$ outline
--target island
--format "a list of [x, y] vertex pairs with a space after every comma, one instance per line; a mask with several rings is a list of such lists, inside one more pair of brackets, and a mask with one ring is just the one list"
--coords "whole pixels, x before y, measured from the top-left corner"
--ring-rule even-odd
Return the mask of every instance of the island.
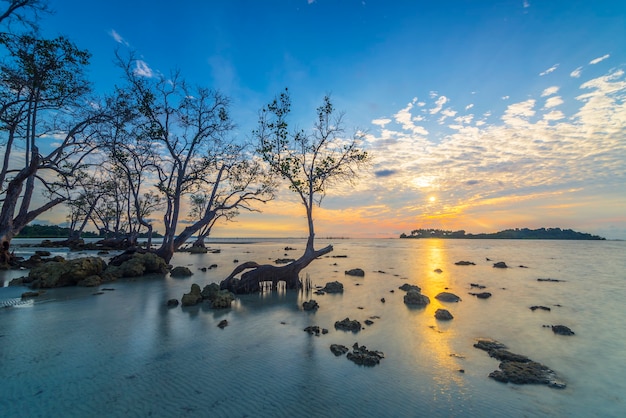
[[428, 238], [459, 239], [541, 239], [564, 240], [605, 240], [605, 238], [587, 233], [574, 231], [570, 229], [552, 228], [542, 228], [536, 229], [518, 228], [500, 231], [495, 233], [482, 233], [476, 234], [468, 233], [464, 230], [453, 231], [437, 229], [418, 229], [411, 231], [410, 234], [401, 233], [400, 238], [415, 238], [413, 239]]

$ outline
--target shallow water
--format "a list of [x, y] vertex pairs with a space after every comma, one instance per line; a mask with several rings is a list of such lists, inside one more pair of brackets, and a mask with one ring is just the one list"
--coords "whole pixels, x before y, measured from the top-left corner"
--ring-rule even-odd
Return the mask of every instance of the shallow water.
[[[192, 283], [203, 285], [224, 279], [236, 264], [233, 259], [263, 261], [299, 256], [306, 242], [298, 240], [272, 240], [241, 244], [229, 242], [211, 244], [222, 253], [199, 255], [177, 253], [171, 264], [189, 266], [195, 273], [190, 279], [146, 278], [103, 285], [116, 290], [93, 296], [97, 289], [67, 288], [50, 290], [34, 302], [20, 303], [21, 287], [0, 287], [0, 314], [0, 416], [207, 416], [216, 417], [261, 416], [391, 416], [402, 417], [427, 416], [550, 416], [554, 417], [621, 416], [626, 407], [626, 333], [622, 324], [626, 291], [626, 242], [598, 241], [416, 240], [335, 240], [333, 253], [312, 263], [305, 272], [316, 286], [339, 279], [346, 289], [342, 295], [315, 295], [293, 292], [240, 296], [229, 310], [211, 310], [203, 306], [167, 309], [165, 301], [188, 292]], [[487, 377], [499, 363], [471, 345], [483, 336], [505, 343], [512, 352], [523, 354], [552, 368], [569, 385], [563, 391], [545, 386], [501, 384]], [[352, 346], [354, 342], [385, 353], [385, 358], [373, 368], [359, 366], [330, 352], [330, 343]], [[404, 293], [397, 288], [404, 283], [418, 284], [432, 302], [424, 309], [409, 308], [403, 302]], [[362, 321], [375, 316], [374, 323], [356, 334], [335, 330], [334, 322], [348, 317]], [[471, 282], [482, 284], [494, 295], [485, 301], [469, 295]], [[433, 297], [444, 289], [463, 297], [460, 303], [441, 303]], [[569, 337], [555, 335], [542, 325], [565, 324], [577, 334]], [[434, 311], [443, 306], [455, 316], [451, 322], [436, 321]], [[329, 329], [328, 335], [310, 336], [302, 330], [311, 324]], [[314, 298], [321, 307], [315, 312], [303, 312], [301, 302]], [[366, 270], [365, 278], [345, 276], [343, 271], [357, 267]], [[550, 306], [551, 312], [529, 310], [532, 305]], [[495, 261], [505, 261], [511, 269], [492, 268]], [[23, 272], [2, 272], [5, 282]], [[458, 260], [474, 261], [476, 266], [455, 266]], [[216, 263], [219, 267], [203, 273], [198, 268]], [[538, 282], [536, 278], [555, 278], [564, 282]], [[216, 326], [223, 318], [230, 324], [222, 330]], [[319, 240], [319, 248], [330, 242]], [[286, 253], [285, 246], [297, 248]]]

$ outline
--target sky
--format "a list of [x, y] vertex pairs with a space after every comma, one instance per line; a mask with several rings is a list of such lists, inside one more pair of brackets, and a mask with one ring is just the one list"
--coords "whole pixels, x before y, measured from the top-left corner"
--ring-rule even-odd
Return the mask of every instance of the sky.
[[[141, 70], [148, 76], [166, 75], [177, 69], [188, 82], [217, 89], [232, 98], [232, 112], [240, 137], [249, 137], [261, 107], [288, 86], [293, 102], [293, 125], [309, 129], [324, 95], [330, 94], [335, 107], [345, 112], [346, 130], [360, 129], [367, 133], [364, 147], [372, 157], [371, 167], [361, 172], [357, 183], [334, 186], [314, 214], [317, 237], [395, 237], [419, 228], [462, 229], [472, 233], [493, 232], [510, 228], [560, 227], [626, 240], [626, 1], [531, 0], [477, 1], [310, 0], [226, 1], [50, 0], [54, 14], [41, 20], [45, 35], [64, 35], [93, 54], [89, 74], [97, 90], [110, 91], [121, 77], [113, 62], [115, 48], [135, 51], [141, 59]], [[263, 213], [243, 214], [234, 222], [215, 226], [214, 236], [306, 236], [305, 210], [284, 187], [275, 201], [262, 206]], [[53, 221], [60, 211], [42, 216]]]

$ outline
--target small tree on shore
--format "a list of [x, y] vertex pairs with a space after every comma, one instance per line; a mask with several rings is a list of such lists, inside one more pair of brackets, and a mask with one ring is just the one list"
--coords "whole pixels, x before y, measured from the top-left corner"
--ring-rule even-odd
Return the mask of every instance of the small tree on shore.
[[[287, 118], [291, 110], [291, 100], [287, 89], [261, 110], [258, 128], [252, 133], [258, 141], [258, 152], [274, 173], [282, 178], [299, 198], [306, 211], [308, 232], [307, 244], [303, 255], [297, 260], [285, 266], [261, 265], [254, 262], [247, 262], [237, 267], [221, 284], [221, 288], [226, 288], [236, 293], [247, 293], [260, 291], [260, 281], [272, 281], [274, 288], [279, 281], [286, 281], [286, 288], [297, 288], [302, 285], [298, 274], [315, 259], [332, 251], [331, 245], [315, 251], [314, 244], [315, 233], [313, 212], [315, 205], [320, 205], [328, 189], [338, 182], [352, 182], [358, 175], [358, 169], [367, 163], [369, 159], [368, 154], [360, 148], [364, 134], [359, 130], [346, 139], [342, 113], [337, 112], [328, 96], [324, 97], [322, 105], [317, 108], [317, 117], [311, 131], [307, 133], [303, 130], [290, 131]], [[234, 277], [245, 270], [240, 279]]]

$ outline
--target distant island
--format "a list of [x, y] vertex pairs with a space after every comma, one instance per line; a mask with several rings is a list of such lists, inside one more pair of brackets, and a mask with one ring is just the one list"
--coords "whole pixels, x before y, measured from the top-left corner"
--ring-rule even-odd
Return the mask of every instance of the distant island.
[[[62, 227], [55, 225], [45, 225], [36, 224], [25, 226], [15, 238], [68, 238], [70, 235], [70, 229], [66, 227]], [[98, 233], [89, 231], [85, 231], [81, 233], [81, 238], [103, 238], [104, 236]], [[161, 238], [162, 236], [157, 231], [152, 234], [152, 238]], [[148, 234], [144, 233], [139, 234], [139, 238], [146, 238]]]
[[413, 239], [428, 238], [461, 239], [542, 239], [565, 240], [605, 240], [605, 238], [595, 235], [574, 231], [570, 229], [552, 228], [541, 228], [532, 230], [527, 228], [516, 228], [501, 231], [494, 233], [485, 233], [475, 234], [467, 233], [463, 230], [453, 231], [437, 229], [417, 229], [413, 231], [408, 235], [404, 233], [400, 234], [400, 238], [415, 238]]

